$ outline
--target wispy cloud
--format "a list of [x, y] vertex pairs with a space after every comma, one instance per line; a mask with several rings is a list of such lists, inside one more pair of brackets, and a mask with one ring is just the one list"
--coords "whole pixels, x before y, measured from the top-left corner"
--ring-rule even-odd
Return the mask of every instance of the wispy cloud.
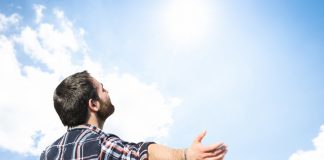
[[42, 20], [44, 16], [43, 14], [43, 10], [47, 8], [46, 7], [42, 5], [34, 5], [34, 9], [36, 13], [35, 23], [36, 21], [36, 23], [40, 23]]
[[320, 132], [318, 136], [317, 137], [313, 139], [314, 150], [307, 150], [309, 151], [301, 150], [296, 151], [298, 152], [293, 153], [289, 159], [290, 160], [323, 160], [324, 158], [324, 126], [323, 124], [320, 128]]
[[[29, 153], [37, 155], [47, 146], [64, 133], [65, 129], [61, 123], [56, 113], [52, 104], [52, 94], [55, 88], [62, 78], [77, 71], [87, 69], [104, 84], [108, 86], [113, 101], [116, 107], [116, 113], [106, 123], [104, 130], [117, 133], [127, 140], [135, 141], [150, 138], [156, 138], [167, 135], [169, 127], [172, 123], [172, 115], [173, 107], [177, 106], [182, 101], [178, 98], [174, 97], [165, 97], [159, 90], [157, 84], [149, 84], [142, 82], [135, 76], [130, 73], [120, 73], [117, 68], [114, 72], [106, 72], [103, 66], [90, 58], [87, 45], [84, 39], [84, 29], [75, 27], [71, 21], [65, 16], [63, 11], [54, 8], [53, 13], [56, 17], [56, 21], [51, 23], [46, 23], [42, 22], [42, 16], [47, 17], [41, 13], [45, 6], [35, 7], [37, 25], [33, 27], [28, 25], [20, 26], [18, 13], [10, 16], [6, 16], [0, 13], [0, 18], [6, 21], [0, 21], [0, 39], [0, 74], [4, 75], [1, 80], [0, 87], [2, 90], [0, 93], [0, 112], [1, 120], [0, 124], [3, 128], [0, 132], [0, 147], [23, 153]], [[10, 25], [14, 25], [21, 29], [19, 31], [8, 35], [5, 30]], [[28, 60], [37, 63], [23, 63], [27, 60], [22, 60], [21, 57], [27, 57]], [[75, 61], [75, 57], [79, 57], [79, 61]]]
[[128, 73], [120, 73], [116, 72], [106, 76], [104, 81], [109, 83], [107, 84], [113, 103], [117, 105], [116, 111], [115, 115], [112, 116], [107, 125], [109, 129], [116, 131], [123, 138], [135, 141], [143, 140], [148, 137], [157, 139], [166, 136], [168, 133], [169, 128], [173, 121], [172, 114], [173, 108], [181, 103], [181, 99], [174, 97], [164, 97], [156, 84], [147, 84], [142, 82], [134, 76]]
[[8, 28], [13, 25], [15, 25], [19, 22], [20, 18], [21, 17], [17, 14], [13, 14], [8, 17], [2, 14], [0, 14], [0, 34], [3, 30], [4, 31]]

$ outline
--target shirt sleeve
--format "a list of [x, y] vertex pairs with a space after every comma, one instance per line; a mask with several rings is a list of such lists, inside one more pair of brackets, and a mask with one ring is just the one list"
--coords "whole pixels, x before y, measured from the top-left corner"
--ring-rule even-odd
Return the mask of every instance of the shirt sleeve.
[[100, 160], [107, 160], [113, 158], [113, 159], [124, 160], [147, 160], [148, 158], [148, 147], [150, 144], [154, 144], [156, 142], [141, 142], [137, 143], [127, 142], [122, 140], [117, 136], [112, 134], [108, 134], [101, 138], [101, 151], [99, 157]]
[[44, 156], [45, 151], [44, 150], [41, 154], [39, 159], [42, 160], [46, 159], [45, 158], [45, 154]]

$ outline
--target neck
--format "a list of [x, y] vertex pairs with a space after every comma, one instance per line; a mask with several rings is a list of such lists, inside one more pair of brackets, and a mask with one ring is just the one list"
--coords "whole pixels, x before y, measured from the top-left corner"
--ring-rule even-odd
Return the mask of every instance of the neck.
[[99, 120], [96, 116], [90, 116], [87, 122], [87, 124], [89, 124], [97, 127], [101, 129], [103, 129], [103, 126], [105, 121], [103, 121]]
[[104, 121], [100, 121], [99, 123], [98, 121], [98, 127], [101, 129], [103, 129]]

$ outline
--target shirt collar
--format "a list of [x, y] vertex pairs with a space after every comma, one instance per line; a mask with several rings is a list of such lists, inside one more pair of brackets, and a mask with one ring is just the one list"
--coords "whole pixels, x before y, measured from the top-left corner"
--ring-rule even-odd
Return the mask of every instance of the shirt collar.
[[98, 133], [101, 133], [102, 132], [101, 129], [93, 125], [89, 124], [83, 124], [81, 125], [76, 126], [72, 127], [68, 127], [68, 129], [66, 130], [70, 131], [78, 129], [88, 129]]

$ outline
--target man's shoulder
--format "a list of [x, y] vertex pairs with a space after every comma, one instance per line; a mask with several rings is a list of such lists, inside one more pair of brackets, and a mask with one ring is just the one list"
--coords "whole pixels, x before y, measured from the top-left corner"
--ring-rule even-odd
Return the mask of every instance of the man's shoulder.
[[90, 130], [83, 129], [81, 130], [76, 130], [68, 131], [59, 138], [52, 143], [49, 147], [52, 146], [56, 146], [69, 145], [77, 143], [85, 143], [89, 141], [95, 141], [100, 139], [101, 134], [95, 133], [97, 132], [93, 132]]
[[[73, 131], [69, 131], [55, 141], [44, 150], [41, 156], [41, 160], [43, 156], [47, 158], [45, 159], [49, 159], [60, 156], [60, 153], [64, 152], [64, 159], [73, 159], [73, 157], [69, 157], [76, 154], [73, 152], [79, 152], [85, 155], [81, 155], [81, 157], [93, 157], [98, 156], [101, 146], [100, 143], [100, 134], [98, 134], [84, 130], [75, 130]], [[80, 152], [80, 150], [87, 149], [81, 152]]]
[[114, 142], [120, 141], [121, 140], [117, 135], [109, 133], [101, 132], [101, 134], [99, 136], [100, 142], [103, 143], [107, 141]]

